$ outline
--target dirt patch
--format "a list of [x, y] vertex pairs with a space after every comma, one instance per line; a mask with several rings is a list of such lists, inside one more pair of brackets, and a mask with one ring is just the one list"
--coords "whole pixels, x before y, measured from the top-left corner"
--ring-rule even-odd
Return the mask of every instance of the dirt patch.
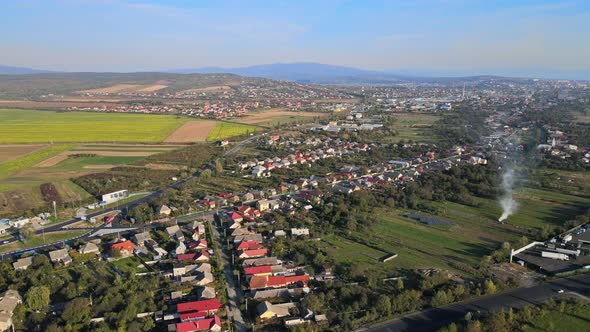
[[153, 163], [149, 163], [144, 166], [147, 168], [157, 170], [180, 170], [185, 168], [187, 168], [182, 166], [171, 164], [161, 164]]
[[8, 145], [0, 145], [0, 163], [7, 161], [12, 160], [40, 149], [46, 146], [42, 144], [24, 145], [14, 144]]
[[141, 87], [141, 85], [133, 84], [117, 84], [109, 87], [101, 88], [86, 90], [79, 91], [79, 93], [95, 93], [99, 94], [118, 93], [126, 91], [133, 90], [139, 87]]
[[112, 103], [116, 103], [124, 101], [125, 100], [117, 99], [109, 99], [102, 97], [98, 98], [65, 98], [60, 100], [60, 101], [69, 102], [81, 102], [85, 103], [90, 102], [97, 102]]
[[114, 167], [116, 167], [116, 165], [110, 164], [99, 164], [97, 165], [86, 165], [82, 167], [85, 169], [110, 169]]
[[191, 121], [187, 122], [180, 127], [167, 137], [163, 142], [202, 142], [206, 141], [209, 133], [215, 126], [216, 122], [212, 121], [200, 120], [202, 121]]
[[136, 90], [136, 92], [154, 92], [168, 87], [167, 85], [155, 84], [157, 85], [153, 85], [149, 86], [139, 89]]
[[230, 90], [233, 89], [229, 86], [225, 85], [221, 86], [211, 86], [203, 88], [195, 88], [182, 91], [182, 92], [186, 93], [201, 92], [217, 92]]
[[244, 117], [238, 118], [236, 121], [240, 123], [249, 124], [254, 124], [264, 122], [271, 121], [275, 118], [280, 117], [286, 117], [290, 116], [297, 117], [312, 117], [317, 116], [324, 117], [330, 115], [326, 113], [302, 112], [297, 112], [287, 111], [283, 109], [271, 109], [260, 112], [253, 113]]
[[62, 153], [47, 159], [35, 165], [34, 167], [50, 167], [56, 165], [66, 159], [67, 159], [68, 155], [66, 153]]

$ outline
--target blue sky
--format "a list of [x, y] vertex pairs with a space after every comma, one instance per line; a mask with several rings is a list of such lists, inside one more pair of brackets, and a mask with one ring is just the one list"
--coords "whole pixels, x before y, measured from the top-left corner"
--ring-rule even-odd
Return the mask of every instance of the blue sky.
[[0, 14], [0, 28], [3, 32], [0, 48], [0, 64], [70, 71], [130, 71], [217, 66], [242, 66], [281, 62], [317, 62], [371, 69], [416, 72], [472, 74], [513, 74], [544, 71], [559, 73], [590, 72], [590, 1], [520, 1], [434, 0], [382, 1], [360, 0], [273, 1], [105, 0], [23, 0], [3, 2]]

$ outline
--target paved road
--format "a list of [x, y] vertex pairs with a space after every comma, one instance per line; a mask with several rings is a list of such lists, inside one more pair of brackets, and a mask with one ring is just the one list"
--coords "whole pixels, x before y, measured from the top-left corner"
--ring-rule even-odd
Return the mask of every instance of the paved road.
[[236, 153], [240, 150], [246, 145], [252, 142], [260, 137], [264, 135], [265, 134], [261, 134], [259, 135], [251, 136], [251, 137], [245, 140], [240, 142], [231, 149], [229, 151], [225, 152], [223, 156], [225, 157], [230, 156]]
[[231, 260], [225, 250], [223, 250], [224, 244], [219, 233], [213, 222], [211, 223], [215, 239], [218, 243], [220, 250], [221, 250], [220, 255], [224, 268], [224, 273], [227, 285], [229, 302], [228, 307], [228, 315], [232, 322], [233, 323], [234, 331], [241, 332], [247, 331], [240, 308], [241, 299], [243, 296], [240, 285], [236, 280], [233, 274], [233, 268]]
[[[510, 307], [520, 308], [526, 305], [534, 305], [539, 304], [551, 298], [570, 296], [586, 297], [590, 295], [590, 274], [585, 274], [574, 277], [564, 278], [542, 283], [532, 287], [515, 289], [504, 293], [479, 298], [424, 311], [378, 324], [368, 328], [357, 330], [368, 332], [419, 332], [434, 331], [464, 317], [467, 312], [486, 311], [494, 311]], [[561, 289], [565, 290], [563, 294], [556, 293]]]

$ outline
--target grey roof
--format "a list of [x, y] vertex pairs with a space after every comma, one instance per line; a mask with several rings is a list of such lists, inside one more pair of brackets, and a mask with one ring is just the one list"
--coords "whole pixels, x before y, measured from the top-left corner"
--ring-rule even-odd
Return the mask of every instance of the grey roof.
[[216, 293], [214, 288], [205, 286], [204, 288], [199, 289], [199, 299], [212, 299], [216, 297]]
[[80, 251], [82, 254], [91, 253], [96, 253], [100, 251], [97, 245], [93, 243], [89, 242], [90, 243], [86, 243], [80, 250]]
[[253, 299], [277, 298], [289, 298], [290, 296], [289, 292], [287, 288], [281, 288], [279, 289], [275, 289], [261, 290], [255, 291], [253, 295]]
[[6, 291], [0, 295], [0, 312], [9, 313], [11, 315], [16, 306], [20, 303], [22, 303], [22, 298], [18, 292], [19, 291], [13, 290], [8, 290]]
[[68, 258], [70, 259], [69, 261], [71, 261], [71, 257], [69, 255], [68, 250], [64, 248], [65, 249], [61, 249], [49, 252], [49, 256], [51, 261], [53, 262], [57, 262], [61, 261], [65, 262], [68, 261]]
[[277, 265], [279, 260], [275, 257], [264, 257], [262, 258], [258, 258], [248, 259], [244, 260], [243, 265], [244, 266], [251, 266], [272, 265]]
[[32, 265], [33, 258], [31, 255], [30, 257], [22, 258], [13, 263], [13, 266], [15, 270], [25, 270], [30, 266]]
[[138, 233], [134, 235], [134, 239], [136, 243], [136, 244], [141, 245], [145, 243], [145, 241], [150, 240], [151, 238], [150, 233], [146, 231], [147, 232]]

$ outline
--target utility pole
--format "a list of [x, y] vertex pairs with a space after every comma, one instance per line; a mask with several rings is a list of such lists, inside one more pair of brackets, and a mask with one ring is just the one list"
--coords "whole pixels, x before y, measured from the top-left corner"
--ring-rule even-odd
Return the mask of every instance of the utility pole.
[[54, 216], [56, 221], [56, 223], [58, 219], [56, 207], [56, 201], [52, 201], [54, 212]]

